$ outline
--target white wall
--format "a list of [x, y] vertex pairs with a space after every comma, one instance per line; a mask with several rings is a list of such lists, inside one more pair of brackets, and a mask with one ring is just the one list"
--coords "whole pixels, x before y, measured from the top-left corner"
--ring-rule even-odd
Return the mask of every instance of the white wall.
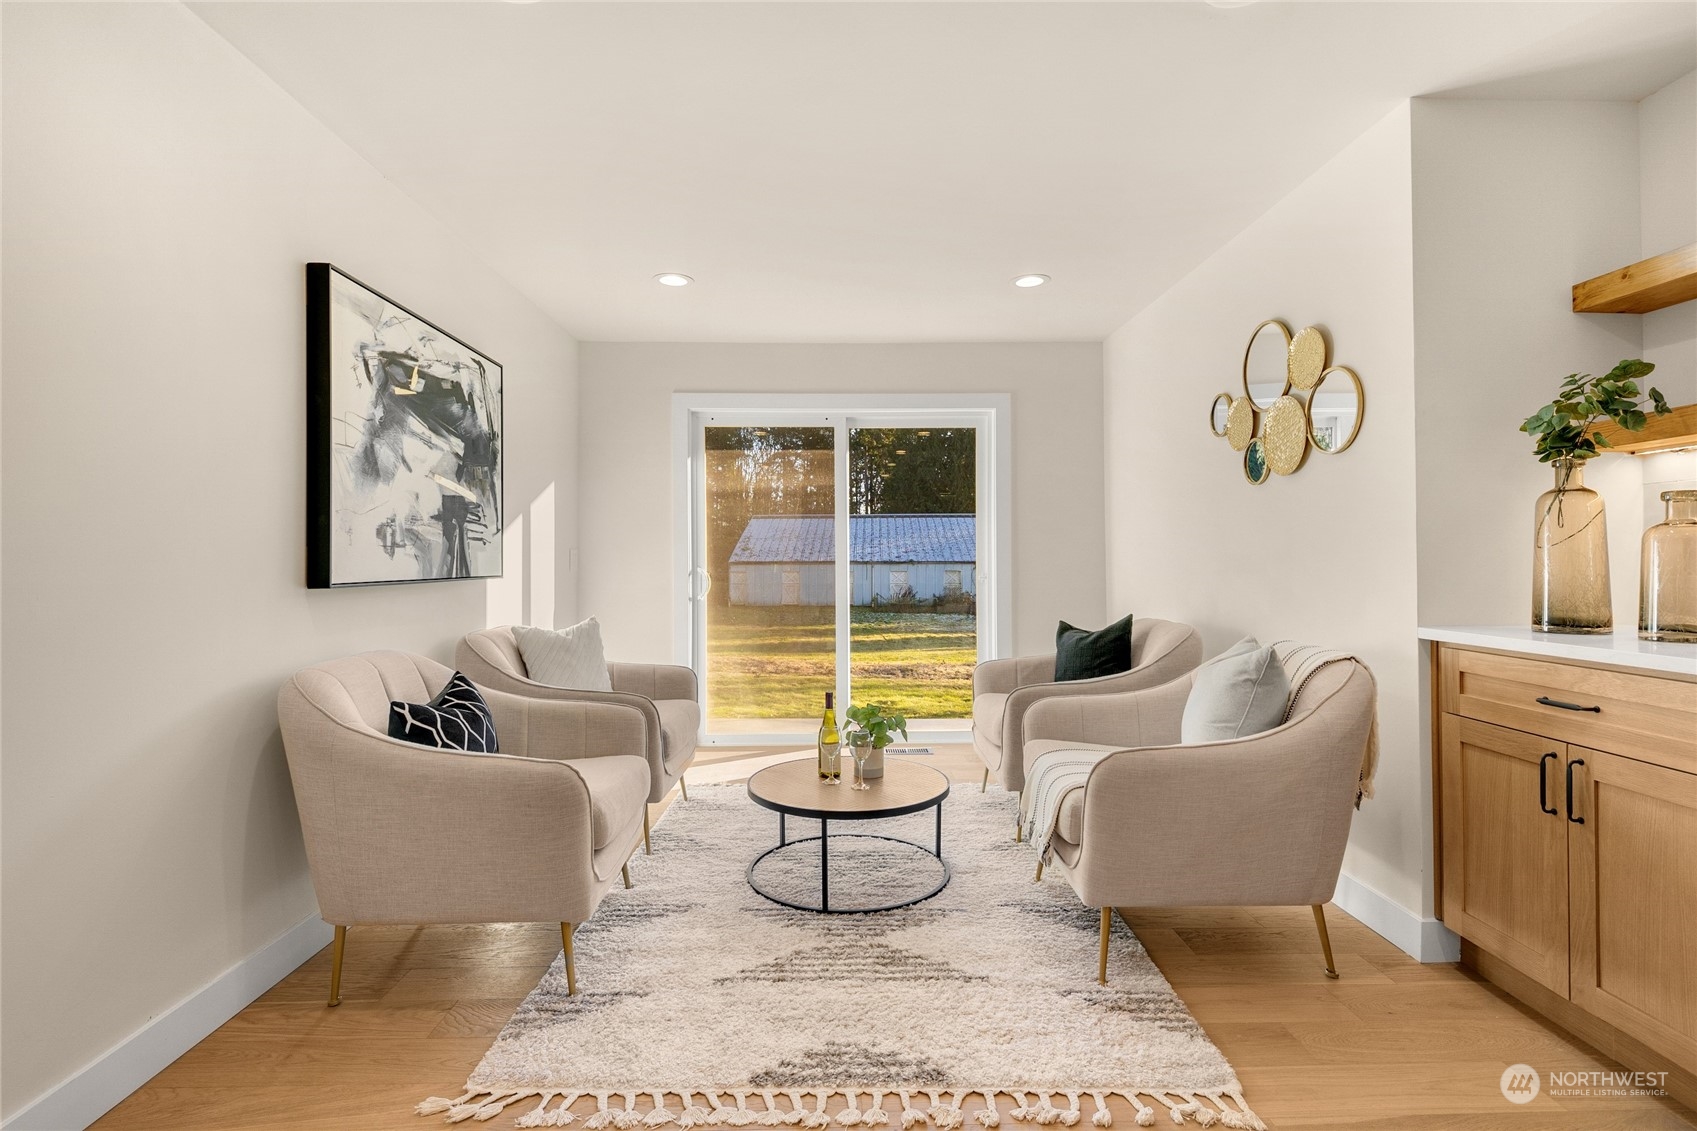
[[[274, 694], [289, 671], [319, 659], [382, 646], [449, 657], [455, 637], [492, 620], [572, 614], [571, 580], [552, 544], [575, 539], [575, 342], [403, 196], [186, 9], [176, 4], [4, 5], [4, 1078], [8, 1116], [316, 911], [276, 724]], [[490, 353], [505, 365], [508, 511], [530, 538], [508, 538], [508, 579], [310, 593], [304, 587], [304, 262], [330, 259]]]
[[[683, 592], [671, 569], [672, 453], [669, 427], [673, 392], [760, 393], [1010, 393], [1012, 397], [1014, 646], [1021, 653], [1052, 650], [1057, 619], [1088, 625], [1105, 624], [1102, 523], [1103, 479], [1102, 435], [1095, 424], [1102, 403], [1101, 350], [1096, 343], [864, 345], [585, 343], [581, 344], [582, 520], [585, 531], [579, 585], [580, 608], [601, 618], [610, 657], [657, 661], [672, 657], [673, 603]], [[1125, 608], [1158, 616], [1152, 601], [1138, 599]]]
[[[1110, 338], [1106, 346], [1109, 607], [1158, 605], [1201, 629], [1209, 655], [1250, 633], [1264, 642], [1294, 638], [1354, 651], [1378, 676], [1383, 747], [1376, 800], [1365, 803], [1355, 820], [1344, 870], [1406, 909], [1419, 910], [1429, 834], [1423, 802], [1424, 755], [1419, 747], [1414, 508], [1414, 340], [1408, 107], [1404, 104], [1376, 125]], [[1361, 432], [1353, 447], [1335, 456], [1312, 455], [1298, 473], [1253, 487], [1243, 476], [1241, 455], [1207, 430], [1207, 409], [1218, 391], [1241, 392], [1241, 360], [1252, 328], [1270, 316], [1326, 328], [1334, 362], [1356, 369], [1367, 392]]]
[[[1571, 284], [1641, 258], [1640, 187], [1631, 173], [1640, 167], [1639, 108], [1630, 103], [1536, 102], [1431, 99], [1414, 102], [1414, 139], [1420, 592], [1420, 616], [1428, 624], [1522, 624], [1530, 616], [1532, 507], [1553, 480], [1549, 467], [1537, 463], [1519, 423], [1553, 396], [1561, 379], [1571, 372], [1603, 373], [1623, 358], [1643, 356], [1645, 316], [1572, 313]], [[1608, 512], [1616, 627], [1635, 626], [1646, 461], [1637, 457], [1609, 454], [1586, 464], [1586, 483], [1602, 492]], [[1652, 380], [1676, 405], [1697, 400], [1697, 372], [1669, 348]], [[1663, 144], [1690, 157], [1692, 134], [1678, 140], [1666, 130], [1643, 149], [1646, 169], [1676, 165], [1677, 157], [1651, 151]]]
[[[1644, 258], [1697, 242], [1697, 74], [1694, 70], [1638, 104], [1640, 223], [1640, 254]], [[1642, 315], [1643, 357], [1658, 365], [1654, 378], [1660, 388], [1686, 390], [1673, 404], [1697, 402], [1697, 301]]]

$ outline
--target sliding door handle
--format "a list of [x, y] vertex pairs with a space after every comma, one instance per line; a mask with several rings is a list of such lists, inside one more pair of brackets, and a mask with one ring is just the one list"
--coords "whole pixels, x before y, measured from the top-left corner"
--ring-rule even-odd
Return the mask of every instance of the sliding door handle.
[[1580, 824], [1584, 823], [1584, 817], [1574, 815], [1574, 769], [1585, 764], [1584, 759], [1575, 759], [1568, 762], [1566, 768], [1566, 802], [1569, 822]]
[[1559, 815], [1558, 809], [1547, 804], [1547, 780], [1546, 763], [1551, 760], [1560, 757], [1556, 752], [1548, 752], [1540, 758], [1538, 770], [1539, 774], [1539, 806], [1541, 811], [1548, 815]]
[[1538, 704], [1570, 711], [1598, 713], [1602, 712], [1600, 706], [1584, 706], [1577, 704], [1553, 699], [1546, 696], [1539, 696], [1536, 700]]

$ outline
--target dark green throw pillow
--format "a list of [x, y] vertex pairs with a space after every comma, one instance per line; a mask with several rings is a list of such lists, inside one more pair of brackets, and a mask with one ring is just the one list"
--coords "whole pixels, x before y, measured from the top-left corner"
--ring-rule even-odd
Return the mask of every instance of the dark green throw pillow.
[[1088, 679], [1125, 672], [1132, 668], [1131, 647], [1132, 615], [1128, 616], [1102, 629], [1093, 632], [1080, 629], [1063, 621], [1059, 622], [1056, 637], [1056, 651], [1055, 678], [1056, 682]]

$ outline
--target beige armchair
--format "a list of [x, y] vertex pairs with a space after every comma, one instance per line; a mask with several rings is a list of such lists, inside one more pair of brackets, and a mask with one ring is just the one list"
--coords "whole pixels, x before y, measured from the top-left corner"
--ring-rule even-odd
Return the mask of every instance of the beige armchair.
[[536, 701], [481, 688], [493, 713], [500, 754], [440, 751], [387, 736], [389, 701], [427, 702], [448, 682], [453, 670], [424, 657], [389, 650], [325, 662], [293, 674], [278, 694], [279, 719], [321, 916], [335, 927], [329, 1006], [337, 1005], [348, 925], [548, 921], [560, 923], [569, 992], [576, 993], [572, 930], [590, 918], [605, 892], [621, 874], [629, 887], [628, 861], [641, 839], [650, 781], [643, 758], [606, 752], [639, 749], [645, 724], [640, 712], [621, 704]]
[[[1330, 977], [1337, 977], [1322, 908], [1334, 895], [1375, 714], [1376, 689], [1369, 670], [1352, 660], [1321, 666], [1302, 686], [1287, 721], [1276, 729], [1234, 740], [1179, 746], [1180, 722], [1194, 674], [1157, 688], [1126, 694], [1048, 699], [1027, 713], [1023, 764], [1028, 771], [1041, 755], [1055, 749], [1113, 751], [1094, 766], [1084, 788], [1070, 792], [1060, 805], [1050, 842], [1050, 868], [1060, 872], [1086, 906], [1101, 908], [1100, 981], [1106, 983], [1106, 959], [1112, 909], [1126, 907], [1311, 905]], [[1175, 836], [1174, 822], [1154, 819], [1158, 811], [1173, 806], [1199, 814], [1198, 827]]]
[[[648, 803], [659, 803], [676, 782], [687, 801], [687, 788], [682, 777], [694, 759], [701, 718], [697, 679], [692, 669], [683, 666], [624, 663], [608, 663], [612, 692], [574, 690], [543, 684], [530, 679], [511, 625], [476, 631], [462, 638], [456, 647], [455, 666], [479, 686], [531, 698], [625, 705], [640, 712], [645, 723], [638, 751], [646, 758], [652, 776]], [[644, 850], [648, 851], [648, 816], [644, 814]]]
[[1131, 638], [1132, 668], [1124, 673], [1084, 680], [1054, 682], [1055, 653], [982, 662], [974, 669], [972, 745], [985, 765], [984, 787], [994, 773], [1004, 788], [1016, 793], [1024, 789], [1024, 763], [1019, 755], [1025, 740], [1024, 726], [1028, 711], [1037, 703], [1051, 698], [1105, 695], [1159, 686], [1194, 670], [1202, 660], [1202, 644], [1198, 632], [1186, 624], [1150, 618], [1133, 619]]

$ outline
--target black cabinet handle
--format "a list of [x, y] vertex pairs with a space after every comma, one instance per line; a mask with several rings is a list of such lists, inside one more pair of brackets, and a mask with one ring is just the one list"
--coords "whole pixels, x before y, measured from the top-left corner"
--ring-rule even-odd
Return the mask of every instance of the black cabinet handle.
[[1585, 764], [1583, 759], [1576, 759], [1569, 762], [1566, 767], [1566, 801], [1569, 821], [1578, 824], [1584, 824], [1584, 817], [1574, 816], [1574, 769]]
[[1559, 810], [1547, 804], [1547, 776], [1545, 766], [1548, 761], [1559, 757], [1556, 752], [1549, 752], [1542, 756], [1539, 762], [1539, 807], [1542, 812], [1549, 815], [1558, 815]]
[[1571, 711], [1598, 713], [1602, 712], [1600, 706], [1585, 706], [1553, 699], [1546, 696], [1539, 696], [1535, 701], [1543, 705]]

